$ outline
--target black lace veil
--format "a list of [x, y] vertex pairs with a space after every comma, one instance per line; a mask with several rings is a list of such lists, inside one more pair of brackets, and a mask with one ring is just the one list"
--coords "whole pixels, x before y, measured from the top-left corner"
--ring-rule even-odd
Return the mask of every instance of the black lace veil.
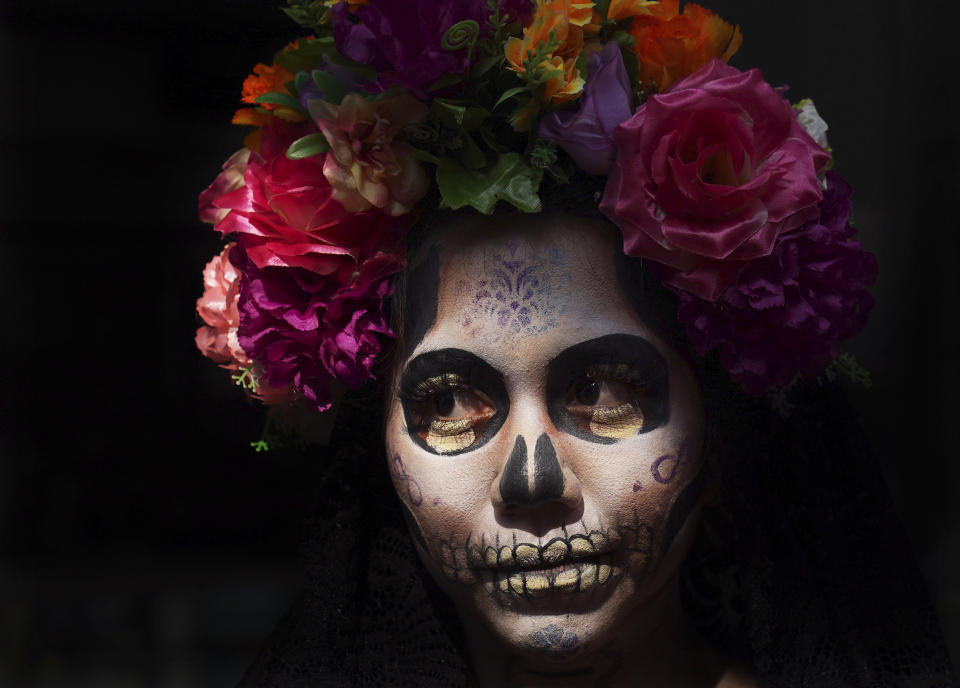
[[[730, 383], [714, 361], [693, 358], [682, 332], [678, 332], [670, 295], [635, 268], [624, 287], [644, 291], [645, 313], [698, 368], [708, 415], [706, 505], [697, 540], [680, 576], [685, 611], [703, 634], [717, 646], [755, 669], [763, 686], [926, 687], [955, 685], [942, 636], [908, 542], [854, 413], [839, 383], [823, 379], [796, 384], [776, 402], [750, 397]], [[379, 422], [382, 396], [367, 391], [364, 397], [347, 397], [342, 404], [330, 448], [316, 459], [326, 464], [302, 552], [307, 576], [302, 591], [243, 678], [241, 688], [282, 688], [330, 686], [471, 686], [472, 675], [455, 612], [418, 561], [388, 477]], [[575, 204], [592, 208], [596, 183], [587, 179]], [[569, 205], [569, 186], [563, 202], [556, 195], [553, 207]]]

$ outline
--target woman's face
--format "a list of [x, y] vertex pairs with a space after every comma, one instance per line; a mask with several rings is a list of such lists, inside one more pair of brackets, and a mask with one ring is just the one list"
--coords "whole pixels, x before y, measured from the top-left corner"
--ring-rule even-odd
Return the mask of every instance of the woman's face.
[[641, 321], [616, 280], [614, 231], [601, 222], [555, 215], [496, 220], [477, 218], [446, 229], [413, 273], [407, 302], [408, 350], [399, 364], [388, 406], [386, 444], [388, 464], [424, 564], [455, 603], [467, 628], [482, 629], [513, 652], [557, 662], [601, 647], [638, 622], [663, 593], [690, 544], [705, 423], [698, 387], [689, 366]]

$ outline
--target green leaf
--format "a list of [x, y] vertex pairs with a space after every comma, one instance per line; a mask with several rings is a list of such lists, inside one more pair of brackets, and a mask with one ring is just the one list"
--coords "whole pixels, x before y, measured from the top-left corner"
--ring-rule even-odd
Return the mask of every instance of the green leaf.
[[344, 88], [340, 84], [330, 73], [315, 68], [311, 73], [313, 81], [321, 91], [324, 100], [336, 105], [340, 104], [345, 94]]
[[447, 73], [442, 75], [429, 84], [426, 90], [430, 92], [438, 91], [447, 89], [452, 86], [459, 84], [465, 80], [466, 76], [465, 74], [457, 73]]
[[298, 100], [287, 94], [278, 92], [268, 92], [256, 98], [255, 102], [263, 104], [271, 104], [278, 105], [289, 108], [301, 113], [306, 117], [308, 114], [300, 104]]
[[331, 40], [331, 46], [329, 50], [325, 55], [326, 60], [331, 64], [341, 66], [350, 70], [356, 74], [362, 79], [369, 81], [374, 80], [377, 76], [377, 71], [363, 63], [357, 62], [340, 54], [332, 45], [332, 37]]
[[464, 146], [458, 153], [458, 157], [462, 164], [469, 169], [478, 170], [486, 166], [488, 162], [486, 157], [474, 139], [469, 134], [464, 134], [462, 139]]
[[286, 152], [286, 157], [291, 159], [298, 160], [313, 156], [325, 152], [329, 150], [329, 145], [325, 137], [320, 133], [313, 133], [300, 138], [291, 143]]
[[481, 126], [490, 114], [486, 109], [447, 99], [435, 98], [431, 106], [431, 114], [443, 124], [451, 129], [460, 129], [464, 131], [471, 131]]
[[310, 23], [310, 13], [304, 8], [293, 7], [291, 8], [280, 8], [283, 12], [295, 22], [302, 25]]
[[609, 12], [609, 7], [611, 3], [611, 0], [595, 0], [594, 6], [596, 10], [599, 14], [603, 22], [606, 22]]
[[440, 162], [440, 158], [424, 150], [416, 148], [412, 148], [411, 157], [418, 161], [438, 165]]
[[525, 163], [517, 152], [510, 152], [500, 156], [493, 166], [482, 171], [473, 171], [448, 158], [441, 158], [437, 168], [437, 181], [441, 196], [441, 207], [456, 209], [471, 206], [480, 212], [488, 215], [492, 213], [498, 200], [506, 201], [524, 212], [538, 212], [543, 208], [537, 192], [542, 180], [543, 171], [534, 169]]
[[302, 90], [306, 83], [310, 82], [310, 75], [305, 71], [301, 71], [296, 74], [294, 81], [295, 88], [298, 94]]
[[500, 97], [495, 104], [493, 109], [496, 109], [499, 105], [525, 90], [526, 86], [520, 86], [511, 88], [504, 92]]
[[477, 80], [494, 67], [500, 63], [503, 58], [502, 55], [497, 54], [478, 60], [472, 70], [471, 80]]
[[332, 37], [323, 37], [311, 39], [299, 39], [298, 48], [289, 52], [279, 51], [274, 56], [274, 62], [294, 74], [303, 71], [308, 71], [312, 69], [326, 57], [330, 60], [330, 56], [336, 52]]

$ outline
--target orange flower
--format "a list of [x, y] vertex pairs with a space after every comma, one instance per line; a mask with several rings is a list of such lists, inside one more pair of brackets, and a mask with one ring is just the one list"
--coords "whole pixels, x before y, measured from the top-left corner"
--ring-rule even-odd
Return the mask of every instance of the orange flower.
[[259, 108], [242, 108], [237, 110], [232, 120], [232, 124], [256, 126], [256, 129], [248, 134], [244, 139], [244, 146], [252, 150], [259, 151], [261, 138], [261, 127], [272, 120], [274, 116], [270, 112], [258, 107]]
[[[575, 99], [583, 89], [584, 81], [577, 68], [577, 60], [583, 49], [583, 26], [588, 25], [593, 15], [593, 0], [539, 0], [531, 25], [524, 29], [522, 38], [510, 37], [505, 46], [505, 55], [511, 68], [529, 81], [543, 84], [542, 103], [561, 104]], [[514, 127], [522, 131], [529, 127], [540, 107], [532, 102], [525, 107], [522, 115], [514, 119]], [[528, 74], [529, 60], [538, 50], [552, 43], [554, 48], [537, 64], [532, 66], [535, 74]]]
[[[598, 10], [593, 10], [590, 22], [583, 27], [584, 33], [589, 36], [597, 36], [606, 22], [617, 22], [644, 14], [650, 14], [650, 7], [658, 4], [657, 0], [611, 0], [605, 21]], [[597, 46], [598, 51], [603, 46]]]
[[649, 6], [648, 12], [635, 16], [630, 31], [635, 41], [633, 49], [638, 58], [641, 84], [654, 87], [662, 92], [676, 81], [690, 75], [711, 60], [717, 57], [727, 62], [741, 46], [743, 37], [739, 27], [732, 26], [710, 11], [696, 4], [686, 4], [682, 14], [679, 13], [679, 0], [662, 0], [657, 4]]
[[233, 124], [254, 126], [258, 128], [247, 135], [244, 140], [244, 145], [252, 150], [259, 150], [260, 144], [260, 135], [261, 127], [271, 122], [275, 117], [287, 121], [297, 123], [304, 121], [303, 115], [292, 109], [280, 106], [272, 111], [266, 110], [263, 105], [255, 108], [241, 108], [236, 111], [232, 120]]
[[642, 15], [647, 15], [651, 13], [651, 8], [659, 4], [656, 0], [612, 0], [608, 9], [607, 19], [614, 22]]
[[[294, 78], [290, 72], [281, 66], [276, 64], [270, 66], [260, 63], [253, 68], [253, 74], [249, 75], [243, 83], [242, 96], [242, 102], [254, 104], [259, 96], [272, 92], [286, 92], [284, 84], [290, 81]], [[259, 104], [269, 110], [275, 109], [279, 106], [272, 104]]]

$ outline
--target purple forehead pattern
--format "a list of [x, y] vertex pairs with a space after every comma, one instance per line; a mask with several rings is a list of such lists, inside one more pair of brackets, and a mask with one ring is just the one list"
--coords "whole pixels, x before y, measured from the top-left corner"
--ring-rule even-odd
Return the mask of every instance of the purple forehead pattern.
[[566, 257], [561, 250], [553, 248], [538, 252], [515, 241], [509, 242], [505, 251], [485, 252], [479, 273], [463, 283], [463, 288], [473, 290], [472, 302], [460, 324], [466, 329], [471, 329], [478, 318], [495, 317], [496, 326], [516, 334], [536, 335], [557, 326], [569, 300], [569, 295], [564, 288], [571, 282], [572, 278], [566, 266]]

